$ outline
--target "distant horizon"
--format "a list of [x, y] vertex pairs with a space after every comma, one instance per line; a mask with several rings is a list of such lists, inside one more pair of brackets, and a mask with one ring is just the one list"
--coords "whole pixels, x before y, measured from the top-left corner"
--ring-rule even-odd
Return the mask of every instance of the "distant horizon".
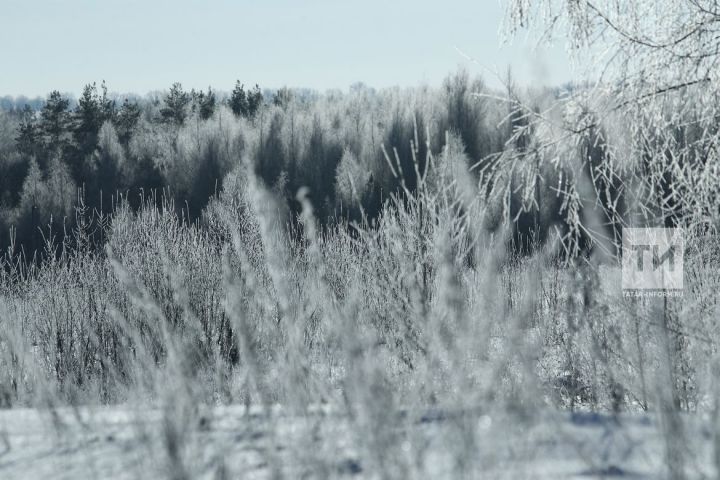
[[560, 85], [573, 78], [567, 57], [561, 45], [536, 50], [521, 34], [509, 44], [502, 44], [500, 36], [505, 1], [475, 2], [468, 0], [450, 0], [442, 5], [417, 5], [409, 0], [336, 3], [329, 0], [310, 0], [300, 5], [288, 0], [268, 0], [259, 5], [242, 2], [185, 0], [169, 1], [111, 0], [96, 2], [89, 0], [7, 0], [1, 8], [4, 28], [0, 30], [0, 56], [7, 67], [0, 78], [0, 96], [44, 97], [54, 90], [79, 96], [85, 83], [105, 80], [112, 91], [143, 95], [168, 88], [177, 80], [187, 89], [206, 89], [208, 85], [231, 91], [236, 79], [265, 88], [306, 88], [321, 92], [334, 89], [344, 90], [359, 81], [378, 89], [422, 85], [439, 86], [446, 75], [464, 66], [471, 76], [481, 75], [489, 86], [500, 86], [492, 71], [501, 76], [511, 66], [518, 85]]
[[[392, 85], [376, 86], [363, 81], [356, 81], [344, 87], [312, 88], [314, 87], [285, 85], [275, 86], [265, 86], [258, 84], [263, 93], [274, 92], [283, 88], [287, 88], [294, 91], [303, 91], [315, 93], [322, 95], [331, 92], [339, 91], [347, 94], [356, 85], [361, 84], [370, 89], [379, 91], [396, 88], [403, 89], [411, 89], [426, 86], [432, 88], [442, 88], [445, 79], [461, 71], [459, 68], [453, 71], [449, 71], [441, 81], [433, 84], [420, 81], [414, 84], [402, 85], [398, 84]], [[178, 80], [160, 88], [154, 88], [143, 91], [128, 91], [116, 90], [106, 81], [109, 96], [116, 99], [126, 97], [145, 98], [156, 93], [166, 93], [174, 83], [180, 83], [185, 91], [189, 92], [193, 90], [206, 92], [209, 86], [217, 94], [230, 95], [235, 85], [234, 81], [231, 86], [221, 88], [211, 84], [200, 88], [186, 85], [182, 80]], [[45, 101], [53, 91], [57, 91], [65, 98], [75, 101], [80, 97], [85, 86], [95, 84], [99, 90], [103, 81], [93, 80], [82, 84], [77, 90], [65, 91], [54, 88], [43, 94], [37, 94], [29, 95], [24, 93], [12, 94], [0, 92], [0, 99], [11, 99], [15, 102], [22, 98], [32, 102], [40, 100]], [[556, 84], [530, 85], [522, 82], [513, 77], [514, 85], [521, 88], [537, 87], [556, 88], [575, 83], [570, 79]], [[481, 78], [490, 89], [502, 89], [502, 85], [496, 84], [488, 81], [487, 76], [466, 69], [471, 80]], [[257, 83], [241, 81], [245, 88], [253, 88]]]

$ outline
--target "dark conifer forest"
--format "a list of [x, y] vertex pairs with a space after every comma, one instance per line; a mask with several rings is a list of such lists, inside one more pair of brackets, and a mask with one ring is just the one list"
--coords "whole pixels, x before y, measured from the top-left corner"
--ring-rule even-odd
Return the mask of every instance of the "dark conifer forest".
[[[513, 135], [513, 122], [502, 124], [509, 107], [502, 101], [477, 98], [488, 91], [480, 78], [471, 79], [465, 70], [448, 76], [441, 89], [392, 89], [379, 91], [359, 83], [346, 92], [333, 91], [322, 94], [305, 90], [284, 89], [263, 92], [258, 85], [248, 89], [239, 80], [230, 92], [184, 90], [181, 83], [174, 83], [166, 92], [140, 97], [125, 98], [110, 93], [105, 83], [86, 84], [79, 99], [69, 98], [55, 90], [35, 105], [7, 98], [0, 116], [2, 127], [0, 166], [3, 196], [0, 205], [1, 250], [39, 260], [50, 243], [52, 252], [63, 245], [79, 222], [93, 224], [92, 248], [102, 248], [102, 229], [121, 205], [134, 210], [148, 202], [172, 204], [174, 212], [185, 222], [202, 222], [204, 208], [223, 191], [223, 182], [231, 172], [237, 175], [249, 168], [267, 187], [280, 194], [290, 213], [301, 211], [295, 196], [300, 187], [306, 187], [320, 222], [373, 220], [379, 215], [384, 199], [416, 191], [419, 178], [424, 176], [429, 152], [440, 152], [449, 132], [462, 143], [468, 168], [491, 162]], [[546, 91], [542, 96], [553, 97], [558, 92]], [[522, 233], [531, 239], [533, 232], [527, 229]]]

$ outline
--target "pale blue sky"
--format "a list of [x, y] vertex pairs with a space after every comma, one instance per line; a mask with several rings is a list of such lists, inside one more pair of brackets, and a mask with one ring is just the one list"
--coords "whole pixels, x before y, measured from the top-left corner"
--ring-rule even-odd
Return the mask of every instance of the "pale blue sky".
[[510, 62], [519, 84], [560, 84], [571, 76], [562, 47], [534, 53], [524, 39], [516, 39], [512, 46], [501, 49], [498, 33], [503, 16], [504, 0], [475, 0], [415, 1], [403, 0], [267, 0], [257, 1], [203, 0], [0, 0], [0, 95], [44, 95], [53, 89], [78, 94], [86, 82], [106, 80], [111, 91], [144, 93], [166, 87], [178, 80], [187, 88], [204, 88], [210, 85], [219, 90], [230, 90], [236, 80], [268, 87], [346, 88], [358, 80], [375, 87], [439, 84], [448, 73], [465, 64], [471, 73], [481, 73], [491, 85], [495, 81], [479, 66], [468, 62], [456, 51], [455, 46], [477, 59], [485, 67], [504, 72]]

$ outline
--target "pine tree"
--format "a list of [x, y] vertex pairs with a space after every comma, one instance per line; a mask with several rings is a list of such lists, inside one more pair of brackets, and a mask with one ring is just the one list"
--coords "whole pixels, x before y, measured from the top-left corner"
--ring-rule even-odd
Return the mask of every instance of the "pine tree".
[[41, 111], [40, 117], [41, 117], [39, 126], [42, 133], [46, 150], [58, 152], [62, 151], [67, 141], [66, 135], [69, 131], [70, 119], [69, 104], [69, 100], [61, 95], [59, 91], [52, 91], [49, 97]]
[[263, 102], [263, 96], [259, 86], [256, 84], [252, 91], [245, 91], [243, 84], [238, 80], [235, 87], [232, 92], [228, 103], [235, 116], [253, 119]]
[[206, 120], [210, 118], [213, 114], [215, 110], [216, 105], [216, 101], [215, 92], [208, 86], [208, 91], [205, 95], [201, 90], [199, 101], [199, 114], [201, 119]]
[[95, 84], [85, 85], [82, 95], [78, 101], [78, 105], [72, 115], [73, 127], [73, 135], [78, 151], [80, 161], [93, 152], [97, 143], [97, 134], [104, 120], [105, 113]]
[[131, 102], [127, 99], [125, 99], [114, 120], [115, 127], [118, 135], [119, 141], [123, 144], [127, 146], [138, 122], [141, 114], [141, 110], [139, 106], [136, 102]]
[[286, 87], [283, 87], [276, 92], [273, 101], [274, 105], [278, 106], [282, 108], [286, 108], [289, 104], [292, 98], [292, 94], [291, 90]]
[[182, 125], [187, 117], [187, 107], [191, 100], [190, 95], [186, 92], [183, 91], [181, 83], [174, 83], [164, 101], [165, 105], [160, 111], [163, 120], [178, 125]]
[[247, 95], [244, 89], [244, 85], [237, 79], [235, 87], [232, 92], [229, 101], [229, 105], [231, 109], [236, 116], [241, 117], [239, 116], [247, 117], [249, 109], [249, 105]]
[[[20, 154], [25, 155], [29, 157], [39, 155], [42, 148], [41, 137], [41, 132], [39, 127], [31, 115], [25, 115], [25, 119], [22, 120], [18, 128], [18, 135], [15, 140], [17, 149]], [[29, 109], [30, 107], [26, 105], [25, 107]]]
[[248, 106], [247, 111], [247, 117], [253, 119], [263, 102], [263, 96], [259, 86], [256, 84], [252, 92], [248, 92], [247, 101]]

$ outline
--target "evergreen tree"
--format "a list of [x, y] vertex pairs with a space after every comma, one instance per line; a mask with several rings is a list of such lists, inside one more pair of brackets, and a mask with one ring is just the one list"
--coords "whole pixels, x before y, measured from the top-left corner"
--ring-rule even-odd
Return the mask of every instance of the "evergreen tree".
[[259, 86], [256, 84], [252, 91], [245, 91], [243, 84], [238, 80], [229, 100], [229, 105], [234, 114], [239, 117], [241, 116], [250, 119], [254, 118], [256, 114], [263, 102], [263, 96]]
[[127, 146], [140, 118], [141, 112], [140, 106], [135, 102], [131, 102], [126, 98], [115, 117], [114, 122], [119, 141], [123, 144]]
[[273, 104], [282, 108], [286, 108], [289, 104], [292, 98], [292, 92], [287, 87], [283, 87], [276, 92], [273, 100]]
[[182, 125], [187, 117], [187, 108], [192, 99], [188, 93], [183, 91], [181, 83], [174, 83], [164, 101], [165, 105], [160, 111], [163, 120], [178, 125]]
[[256, 84], [252, 92], [248, 92], [247, 97], [247, 117], [253, 119], [263, 102], [263, 96], [259, 86]]
[[199, 114], [201, 119], [206, 120], [210, 118], [213, 114], [215, 110], [216, 104], [216, 100], [215, 93], [210, 86], [208, 87], [208, 91], [206, 95], [201, 91], [199, 95]]
[[72, 117], [73, 123], [73, 136], [81, 162], [85, 157], [93, 152], [97, 144], [97, 138], [98, 132], [104, 120], [105, 112], [95, 84], [86, 85], [80, 98], [77, 107], [73, 113]]
[[55, 90], [50, 95], [41, 111], [39, 127], [42, 134], [45, 148], [47, 151], [62, 152], [68, 141], [67, 136], [69, 129], [70, 121], [69, 100], [61, 95], [59, 91]]
[[[18, 128], [18, 135], [15, 140], [17, 149], [20, 154], [28, 156], [36, 156], [40, 154], [42, 147], [41, 130], [32, 117], [29, 116], [21, 122]], [[29, 108], [27, 104], [25, 108]]]
[[249, 106], [247, 95], [244, 89], [244, 85], [237, 79], [235, 87], [232, 92], [229, 101], [229, 105], [232, 111], [235, 115], [239, 117], [241, 116], [246, 117], [248, 116]]

